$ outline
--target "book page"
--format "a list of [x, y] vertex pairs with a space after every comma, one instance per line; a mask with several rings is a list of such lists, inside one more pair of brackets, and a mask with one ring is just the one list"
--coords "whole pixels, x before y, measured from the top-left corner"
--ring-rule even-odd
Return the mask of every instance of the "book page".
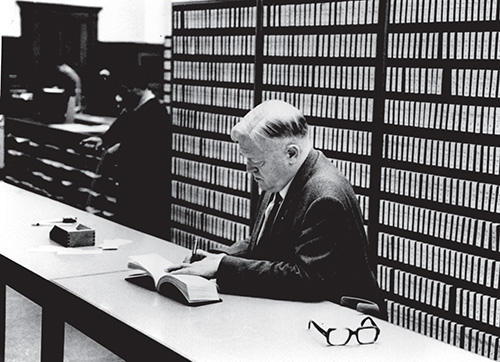
[[130, 260], [128, 264], [129, 268], [143, 270], [148, 272], [153, 278], [157, 287], [158, 283], [162, 276], [166, 274], [165, 269], [174, 264], [168, 260], [160, 255], [155, 253], [150, 254], [146, 254], [142, 255], [130, 256]]
[[208, 301], [217, 301], [220, 299], [217, 291], [216, 283], [200, 276], [181, 274], [170, 274], [163, 277], [160, 282], [160, 286], [164, 282], [170, 283], [176, 286], [181, 292], [189, 303], [194, 303]]

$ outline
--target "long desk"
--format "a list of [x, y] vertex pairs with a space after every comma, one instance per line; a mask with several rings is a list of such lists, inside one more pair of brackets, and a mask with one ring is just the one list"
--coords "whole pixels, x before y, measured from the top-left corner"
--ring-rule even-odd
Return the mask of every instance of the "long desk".
[[[358, 312], [327, 302], [314, 303], [294, 302], [227, 295], [222, 294], [222, 303], [191, 307], [123, 280], [131, 272], [126, 269], [128, 255], [157, 252], [175, 262], [182, 260], [189, 251], [183, 248], [51, 200], [0, 182], [0, 229], [2, 233], [0, 249], [1, 316], [2, 320], [0, 353], [3, 361], [5, 330], [5, 285], [10, 286], [42, 306], [42, 361], [62, 362], [65, 321], [128, 361], [267, 361], [438, 361], [442, 360], [465, 361], [489, 361], [482, 357], [377, 319], [381, 334], [376, 344], [361, 346], [352, 342], [345, 347], [328, 347], [320, 333], [306, 328], [310, 318], [327, 325], [357, 327], [362, 317]], [[96, 229], [96, 244], [105, 239], [128, 239], [134, 242], [121, 246], [117, 251], [105, 251], [100, 254], [64, 255], [33, 251], [45, 245], [55, 244], [48, 237], [49, 228], [29, 226], [33, 221], [75, 215], [80, 222]]]
[[[0, 181], [0, 271], [0, 284], [10, 286], [42, 307], [42, 360], [49, 361], [62, 360], [63, 350], [63, 335], [64, 327], [61, 310], [67, 306], [59, 306], [60, 299], [65, 296], [53, 281], [58, 278], [70, 278], [122, 271], [127, 270], [127, 262], [130, 255], [158, 252], [174, 262], [182, 261], [189, 251], [179, 246], [137, 231], [51, 199]], [[96, 245], [100, 244], [105, 240], [123, 239], [131, 242], [120, 246], [117, 250], [103, 251], [97, 254], [67, 255], [60, 255], [54, 252], [42, 252], [45, 246], [59, 246], [49, 239], [50, 226], [31, 226], [35, 222], [49, 220], [59, 220], [67, 216], [76, 217], [79, 222], [96, 230]], [[1, 287], [0, 297], [0, 324], [5, 327], [5, 287]], [[0, 328], [0, 360], [4, 360], [5, 328]], [[90, 248], [77, 248], [83, 250]]]

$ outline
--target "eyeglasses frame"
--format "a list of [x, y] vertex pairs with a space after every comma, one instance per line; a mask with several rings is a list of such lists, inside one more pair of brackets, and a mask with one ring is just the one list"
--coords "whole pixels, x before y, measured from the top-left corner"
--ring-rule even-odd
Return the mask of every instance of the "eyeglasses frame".
[[[349, 336], [344, 344], [333, 344], [329, 342], [329, 334], [339, 328], [329, 328], [326, 330], [324, 329], [313, 320], [309, 320], [308, 325], [308, 329], [311, 329], [311, 324], [325, 337], [328, 344], [332, 346], [340, 346], [347, 345], [351, 339], [354, 334], [358, 343], [362, 345], [372, 344], [376, 342], [380, 333], [380, 329], [373, 320], [370, 316], [366, 316], [361, 322], [361, 326], [354, 330], [348, 328], [344, 328], [349, 331]], [[359, 339], [358, 332], [364, 329], [374, 329], [376, 332], [374, 340], [370, 342], [366, 342], [362, 343]], [[364, 326], [367, 321], [371, 322], [372, 326]]]

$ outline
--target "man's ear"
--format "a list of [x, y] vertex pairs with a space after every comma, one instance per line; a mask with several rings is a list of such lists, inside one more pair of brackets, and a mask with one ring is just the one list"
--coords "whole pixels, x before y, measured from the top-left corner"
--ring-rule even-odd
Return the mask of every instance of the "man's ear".
[[300, 149], [297, 145], [293, 144], [291, 144], [287, 146], [287, 155], [291, 163], [295, 163], [298, 159], [298, 157], [300, 153]]

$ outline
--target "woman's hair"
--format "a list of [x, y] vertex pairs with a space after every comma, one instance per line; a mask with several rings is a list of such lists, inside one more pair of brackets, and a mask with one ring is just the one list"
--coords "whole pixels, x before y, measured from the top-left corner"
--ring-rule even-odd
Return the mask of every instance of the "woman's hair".
[[308, 136], [308, 125], [301, 111], [290, 104], [279, 100], [269, 100], [262, 103], [254, 108], [244, 116], [243, 120], [234, 127], [231, 132], [232, 139], [236, 140], [242, 136], [246, 136], [255, 141], [259, 138], [303, 138]]

